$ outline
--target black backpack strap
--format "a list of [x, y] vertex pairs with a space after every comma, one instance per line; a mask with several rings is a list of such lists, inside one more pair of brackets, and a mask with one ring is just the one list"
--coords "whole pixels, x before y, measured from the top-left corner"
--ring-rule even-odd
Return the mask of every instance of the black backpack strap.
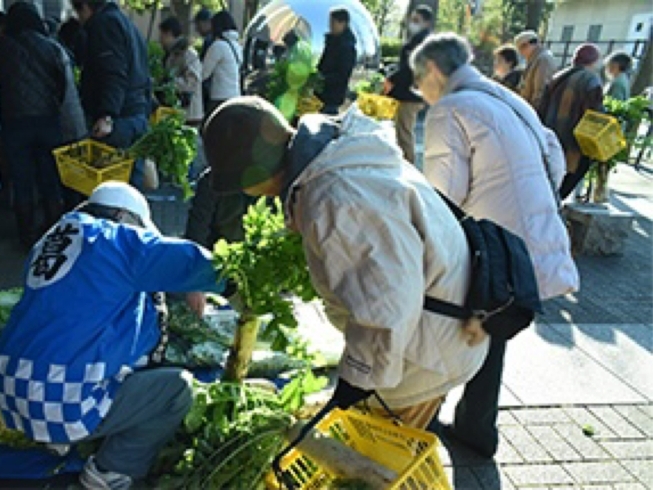
[[[424, 303], [424, 309], [430, 312], [462, 320], [466, 320], [472, 317], [473, 313], [469, 309], [450, 302], [445, 301], [427, 296], [425, 296]], [[466, 213], [449, 198], [435, 187], [434, 189], [441, 199], [445, 202], [452, 213], [460, 223], [468, 217]]]
[[473, 312], [466, 308], [455, 304], [427, 296], [425, 296], [424, 303], [424, 309], [430, 312], [462, 320], [467, 320], [473, 317]]

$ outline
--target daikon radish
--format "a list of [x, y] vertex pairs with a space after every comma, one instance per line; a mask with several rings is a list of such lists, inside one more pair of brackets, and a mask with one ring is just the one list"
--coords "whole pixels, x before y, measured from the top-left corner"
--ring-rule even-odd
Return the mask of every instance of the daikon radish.
[[[328, 472], [343, 480], [356, 480], [363, 481], [375, 490], [385, 489], [397, 479], [397, 473], [358, 453], [341, 442], [325, 435], [318, 431], [312, 429], [297, 447], [301, 452]], [[299, 422], [290, 429], [287, 437], [289, 441], [294, 441], [299, 435], [305, 423]]]

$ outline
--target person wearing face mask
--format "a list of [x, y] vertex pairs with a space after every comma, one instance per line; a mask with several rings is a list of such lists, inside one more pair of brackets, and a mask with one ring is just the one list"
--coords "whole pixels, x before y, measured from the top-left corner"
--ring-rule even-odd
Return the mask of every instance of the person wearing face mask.
[[[577, 290], [579, 286], [579, 276], [570, 251], [570, 241], [564, 224], [559, 214], [555, 194], [564, 176], [564, 156], [555, 135], [541, 124], [534, 110], [518, 95], [484, 77], [471, 64], [472, 59], [471, 48], [467, 40], [450, 32], [429, 37], [417, 48], [412, 57], [416, 83], [430, 108], [426, 117], [425, 134], [424, 174], [431, 184], [476, 220], [487, 219], [504, 227], [524, 240], [532, 259], [541, 300], [546, 300]], [[488, 355], [480, 371], [466, 384], [463, 396], [457, 405], [453, 426], [440, 427], [445, 436], [460, 441], [483, 457], [492, 458], [500, 441], [496, 423], [506, 341], [492, 336]], [[543, 151], [548, 157], [545, 162]]]
[[402, 47], [398, 69], [387, 78], [385, 90], [387, 95], [399, 101], [399, 106], [395, 120], [397, 136], [397, 141], [404, 154], [404, 158], [411, 163], [415, 163], [415, 151], [414, 130], [418, 113], [425, 107], [422, 99], [413, 92], [413, 76], [409, 63], [410, 57], [415, 48], [434, 30], [434, 15], [432, 9], [427, 6], [418, 6], [411, 15], [408, 25], [408, 30], [410, 37], [407, 43]]
[[576, 49], [571, 66], [557, 73], [546, 89], [541, 103], [538, 112], [543, 123], [554, 131], [558, 137], [565, 153], [567, 172], [560, 189], [560, 194], [563, 199], [570, 195], [577, 185], [581, 182], [591, 165], [591, 160], [582, 154], [579, 144], [573, 134], [573, 130], [578, 124], [587, 110], [603, 112], [603, 92], [602, 83], [598, 75], [601, 65], [601, 54], [597, 46], [587, 43], [581, 45]]

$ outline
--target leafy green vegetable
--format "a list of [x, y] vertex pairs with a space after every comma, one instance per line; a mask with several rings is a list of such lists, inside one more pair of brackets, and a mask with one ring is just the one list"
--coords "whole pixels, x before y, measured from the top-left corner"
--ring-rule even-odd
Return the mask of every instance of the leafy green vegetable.
[[293, 407], [302, 404], [304, 395], [322, 386], [325, 381], [316, 378], [306, 370], [289, 383], [280, 395], [242, 384], [227, 383], [215, 384], [194, 383], [195, 401], [175, 439], [162, 452], [152, 474], [158, 478], [158, 487], [165, 489], [236, 489], [252, 489], [260, 487], [272, 461], [283, 445], [286, 432], [293, 421]]
[[235, 282], [238, 289], [238, 301], [233, 304], [241, 314], [259, 316], [271, 314], [273, 318], [263, 332], [263, 337], [271, 341], [273, 350], [284, 350], [288, 345], [288, 336], [283, 327], [295, 328], [297, 324], [292, 308], [291, 296], [295, 295], [304, 301], [311, 301], [317, 296], [311, 282], [302, 245], [301, 236], [286, 228], [281, 202], [277, 199], [273, 209], [266, 205], [265, 199], [261, 199], [255, 205], [251, 206], [243, 221], [245, 237], [242, 242], [231, 243], [221, 240], [214, 247], [214, 263], [222, 278]]
[[188, 179], [188, 171], [197, 153], [197, 131], [193, 128], [184, 124], [184, 114], [174, 114], [166, 117], [157, 123], [128, 150], [129, 154], [135, 158], [152, 159], [163, 175], [172, 179], [173, 183], [180, 185], [184, 193], [184, 198], [192, 197], [192, 191]]
[[23, 292], [22, 288], [14, 288], [0, 291], [0, 332], [9, 320], [10, 315], [13, 308], [20, 300]]
[[374, 73], [368, 79], [359, 81], [355, 86], [354, 90], [357, 94], [361, 93], [382, 94], [385, 79], [382, 75], [378, 73]]
[[163, 62], [165, 53], [160, 43], [151, 41], [148, 45], [148, 61], [150, 74], [152, 79], [153, 91], [160, 103], [168, 107], [177, 107], [180, 105], [176, 89], [173, 78], [169, 72], [165, 67]]
[[0, 419], [0, 445], [7, 446], [16, 449], [27, 449], [41, 446], [40, 444], [33, 441], [28, 438], [21, 432], [17, 430], [12, 430], [5, 427]]

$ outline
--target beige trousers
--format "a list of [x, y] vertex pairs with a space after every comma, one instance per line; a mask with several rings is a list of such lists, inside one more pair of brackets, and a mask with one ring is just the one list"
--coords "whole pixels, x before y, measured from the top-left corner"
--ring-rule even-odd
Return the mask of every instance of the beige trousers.
[[[398, 416], [405, 425], [418, 429], [426, 429], [435, 416], [438, 410], [446, 398], [444, 396], [416, 405], [397, 410], [393, 409], [394, 414]], [[373, 413], [380, 416], [389, 417], [386, 411], [382, 408], [373, 408]]]
[[425, 105], [420, 102], [405, 102], [401, 101], [395, 116], [395, 125], [398, 145], [402, 150], [405, 158], [409, 163], [415, 164], [415, 136], [414, 132], [418, 114]]

